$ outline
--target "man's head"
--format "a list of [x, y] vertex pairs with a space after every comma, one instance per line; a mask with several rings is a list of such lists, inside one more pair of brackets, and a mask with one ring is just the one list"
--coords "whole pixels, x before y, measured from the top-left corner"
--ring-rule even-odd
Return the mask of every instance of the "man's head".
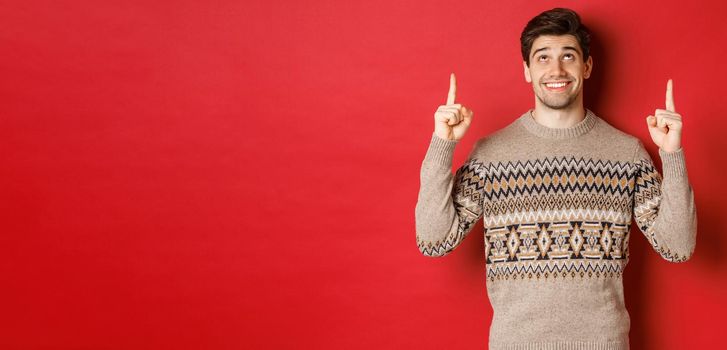
[[[572, 10], [561, 8], [555, 8], [540, 14], [529, 21], [521, 34], [521, 49], [525, 78], [528, 83], [532, 83], [537, 99], [546, 106], [552, 109], [565, 109], [581, 97], [584, 80], [590, 77], [592, 66], [592, 58], [590, 54], [590, 32], [580, 21], [580, 17]], [[555, 85], [551, 83], [565, 83], [565, 86]]]

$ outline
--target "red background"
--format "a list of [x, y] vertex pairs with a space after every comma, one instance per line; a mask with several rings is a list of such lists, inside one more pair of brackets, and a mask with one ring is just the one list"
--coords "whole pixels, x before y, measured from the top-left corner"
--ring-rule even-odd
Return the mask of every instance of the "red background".
[[506, 125], [533, 105], [532, 88], [524, 81], [519, 50], [519, 33], [530, 18], [557, 5], [576, 9], [593, 32], [594, 76], [586, 82], [586, 106], [621, 130], [640, 137], [661, 166], [643, 118], [663, 105], [667, 78], [674, 79], [675, 106], [684, 119], [683, 145], [698, 207], [699, 229], [696, 253], [687, 263], [673, 264], [661, 259], [638, 230], [631, 241], [632, 258], [626, 270], [626, 302], [632, 318], [631, 343], [634, 349], [718, 348], [725, 328], [727, 269], [724, 211], [725, 115], [726, 4], [718, 1], [561, 1], [463, 2], [441, 1], [197, 1], [157, 2], [127, 1], [1, 1], [0, 11], [0, 347], [4, 349], [301, 349], [484, 348], [492, 313], [486, 294], [481, 221], [457, 251], [441, 260], [421, 256], [415, 245], [414, 212], [419, 183], [419, 168], [433, 130], [433, 111], [446, 100], [449, 72], [458, 74], [458, 101], [475, 111], [474, 124], [455, 152], [455, 165], [461, 164], [476, 139]]

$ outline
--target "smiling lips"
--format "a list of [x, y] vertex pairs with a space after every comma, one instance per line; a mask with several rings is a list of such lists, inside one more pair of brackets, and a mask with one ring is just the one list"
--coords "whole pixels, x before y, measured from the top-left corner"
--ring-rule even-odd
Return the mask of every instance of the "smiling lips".
[[546, 83], [544, 84], [548, 90], [557, 92], [560, 91], [564, 91], [568, 85], [569, 86], [571, 83], [571, 81], [561, 81], [557, 82], [552, 82]]

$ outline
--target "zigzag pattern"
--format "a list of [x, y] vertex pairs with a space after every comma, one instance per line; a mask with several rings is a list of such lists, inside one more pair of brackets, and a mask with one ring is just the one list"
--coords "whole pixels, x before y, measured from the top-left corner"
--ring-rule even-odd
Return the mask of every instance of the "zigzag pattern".
[[558, 277], [567, 278], [598, 278], [602, 277], [615, 278], [621, 278], [626, 263], [595, 261], [580, 261], [576, 262], [551, 260], [542, 262], [533, 262], [525, 264], [521, 263], [505, 263], [488, 265], [487, 273], [487, 277], [490, 281], [503, 280], [532, 279], [557, 279]]
[[458, 169], [455, 175], [454, 180], [453, 202], [456, 214], [452, 228], [450, 231], [443, 239], [434, 241], [425, 240], [417, 236], [417, 245], [424, 256], [442, 256], [449, 253], [460, 244], [471, 230], [473, 225], [482, 217], [484, 200], [482, 182], [480, 175], [481, 167], [481, 163], [474, 159], [471, 159]]
[[[585, 221], [595, 221], [602, 220], [608, 222], [615, 222], [619, 223], [630, 222], [631, 218], [630, 208], [625, 211], [618, 211], [622, 207], [618, 207], [611, 210], [595, 210], [579, 208], [578, 209], [566, 208], [559, 210], [537, 209], [533, 210], [529, 209], [517, 212], [509, 213], [505, 213], [501, 215], [487, 215], [484, 220], [486, 227], [492, 227], [503, 226], [526, 222], [542, 222], [565, 221], [574, 218], [579, 218]], [[485, 206], [485, 211], [487, 211], [487, 202]]]
[[[478, 219], [467, 219], [466, 211], [461, 212], [457, 210], [458, 216], [455, 217], [455, 222], [453, 226], [453, 230], [442, 240], [430, 241], [417, 236], [416, 241], [419, 248], [423, 255], [428, 256], [443, 256], [454, 250], [464, 239], [471, 230], [471, 227]], [[465, 217], [465, 219], [460, 219], [461, 217]]]
[[660, 173], [656, 169], [652, 161], [647, 159], [641, 159], [634, 164], [637, 171], [635, 178], [634, 198], [637, 204], [644, 201], [652, 199], [659, 199], [660, 195], [661, 195], [660, 186], [663, 179]]
[[631, 164], [625, 162], [597, 160], [571, 157], [567, 158], [553, 158], [539, 160], [511, 161], [500, 163], [479, 164], [484, 182], [485, 194], [488, 200], [496, 200], [509, 197], [530, 194], [587, 193], [594, 193], [631, 196], [633, 189], [633, 185], [630, 180], [635, 170]]
[[557, 211], [577, 208], [589, 211], [600, 211], [607, 208], [611, 211], [630, 212], [632, 207], [631, 198], [627, 196], [607, 196], [599, 194], [589, 193], [564, 193], [556, 194], [516, 197], [493, 201], [484, 203], [485, 211], [490, 215], [500, 215], [513, 212], [517, 213], [522, 211], [531, 210], [552, 210]]
[[662, 197], [661, 190], [662, 176], [656, 169], [651, 161], [646, 159], [641, 159], [636, 164], [639, 170], [635, 183], [634, 204], [634, 218], [639, 227], [645, 235], [656, 252], [657, 252], [664, 258], [672, 262], [682, 262], [687, 260], [688, 256], [672, 252], [665, 246], [659, 244], [656, 238], [656, 234], [654, 224], [661, 202]]

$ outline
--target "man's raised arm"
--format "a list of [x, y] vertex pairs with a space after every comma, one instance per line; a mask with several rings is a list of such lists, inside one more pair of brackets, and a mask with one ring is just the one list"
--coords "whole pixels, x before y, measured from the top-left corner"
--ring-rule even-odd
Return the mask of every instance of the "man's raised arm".
[[647, 116], [646, 120], [652, 140], [659, 148], [659, 153], [663, 166], [663, 177], [656, 169], [641, 141], [637, 142], [633, 163], [636, 167], [635, 195], [633, 213], [637, 224], [655, 250], [665, 259], [672, 262], [682, 262], [688, 260], [696, 249], [697, 217], [693, 191], [689, 182], [683, 149], [681, 145], [681, 139], [683, 126], [682, 117], [675, 109], [673, 94], [673, 82], [670, 78], [667, 83], [665, 103], [665, 109], [656, 109], [654, 115]]
[[440, 105], [434, 115], [435, 129], [421, 167], [420, 178], [420, 189], [415, 210], [416, 232], [416, 244], [423, 255], [435, 257], [446, 255], [459, 245], [482, 214], [482, 208], [484, 181], [481, 175], [481, 165], [471, 156], [452, 176], [452, 160], [455, 147], [471, 123], [473, 112], [460, 104], [455, 103], [456, 83], [453, 72], [450, 76], [450, 86], [446, 104]]
[[447, 255], [460, 244], [483, 214], [484, 186], [484, 179], [481, 174], [482, 164], [471, 156], [452, 176], [452, 157], [457, 141], [445, 140], [433, 134], [428, 150], [422, 163], [420, 175], [420, 189], [415, 211], [416, 227], [416, 239], [417, 245], [422, 254], [426, 256], [437, 257]]

